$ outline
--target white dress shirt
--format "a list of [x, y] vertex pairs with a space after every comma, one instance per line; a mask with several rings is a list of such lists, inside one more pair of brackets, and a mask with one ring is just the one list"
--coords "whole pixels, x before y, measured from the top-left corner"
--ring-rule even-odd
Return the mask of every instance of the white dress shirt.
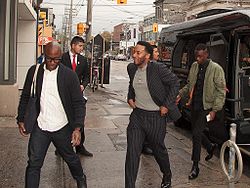
[[[73, 63], [73, 55], [74, 55], [70, 50], [69, 53], [71, 62], [71, 66]], [[77, 62], [78, 57], [76, 53], [75, 55], [75, 62], [77, 66], [78, 64], [78, 60]]]
[[38, 125], [42, 130], [47, 131], [53, 132], [59, 130], [65, 126], [68, 122], [68, 120], [60, 98], [58, 90], [57, 77], [58, 71], [58, 67], [54, 70], [51, 71], [47, 70], [45, 64], [44, 66], [44, 74], [42, 87], [40, 101], [40, 112], [37, 121], [38, 121]]

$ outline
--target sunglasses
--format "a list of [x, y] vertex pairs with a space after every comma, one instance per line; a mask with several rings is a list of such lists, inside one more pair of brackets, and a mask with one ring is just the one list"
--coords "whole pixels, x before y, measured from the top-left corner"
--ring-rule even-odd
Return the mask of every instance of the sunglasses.
[[50, 62], [54, 61], [55, 63], [59, 63], [61, 60], [61, 58], [53, 58], [46, 56], [45, 57], [45, 61]]

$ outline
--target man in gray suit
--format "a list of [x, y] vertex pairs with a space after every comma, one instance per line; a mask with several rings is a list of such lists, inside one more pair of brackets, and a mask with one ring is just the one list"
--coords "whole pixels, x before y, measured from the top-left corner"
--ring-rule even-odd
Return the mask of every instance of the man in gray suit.
[[171, 173], [169, 159], [167, 149], [165, 145], [164, 140], [166, 133], [166, 122], [170, 117], [173, 121], [180, 117], [180, 113], [175, 104], [175, 99], [178, 93], [179, 87], [179, 83], [178, 79], [164, 64], [160, 64], [156, 62], [151, 62], [150, 59], [153, 53], [153, 50], [149, 43], [140, 40], [135, 47], [135, 51], [133, 55], [134, 63], [130, 63], [127, 68], [130, 80], [128, 94], [128, 103], [133, 110], [130, 116], [130, 121], [127, 130], [127, 150], [125, 168], [125, 188], [135, 188], [135, 184], [140, 160], [140, 155], [142, 151], [144, 141], [147, 139], [153, 151], [154, 156], [163, 174], [163, 177], [161, 185], [162, 188], [167, 188], [171, 187]]

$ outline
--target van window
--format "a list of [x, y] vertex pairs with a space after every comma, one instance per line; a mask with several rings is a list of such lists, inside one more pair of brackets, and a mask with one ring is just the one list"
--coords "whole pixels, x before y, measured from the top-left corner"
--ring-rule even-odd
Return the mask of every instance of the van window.
[[216, 34], [212, 34], [210, 37], [210, 41], [208, 45], [209, 47], [209, 55], [212, 60], [217, 63], [221, 65], [225, 72], [227, 72], [226, 65], [228, 61], [228, 57], [227, 59], [228, 53], [228, 43], [223, 34], [222, 33], [218, 33]]
[[186, 41], [182, 40], [180, 40], [177, 44], [176, 48], [175, 49], [173, 60], [173, 66], [175, 67], [182, 68], [186, 68], [187, 62], [187, 51], [185, 47]]
[[246, 75], [250, 75], [250, 36], [241, 36], [240, 40], [239, 57], [239, 67], [244, 70]]
[[176, 67], [184, 69], [189, 69], [192, 63], [195, 61], [194, 50], [197, 43], [197, 42], [192, 39], [181, 39], [178, 43], [175, 49], [173, 61], [173, 66]]

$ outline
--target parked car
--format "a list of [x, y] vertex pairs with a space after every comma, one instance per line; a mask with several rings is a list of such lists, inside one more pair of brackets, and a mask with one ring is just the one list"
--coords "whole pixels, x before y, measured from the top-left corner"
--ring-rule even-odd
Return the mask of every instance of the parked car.
[[127, 59], [127, 57], [123, 54], [119, 54], [115, 56], [115, 60], [122, 61], [126, 61]]

